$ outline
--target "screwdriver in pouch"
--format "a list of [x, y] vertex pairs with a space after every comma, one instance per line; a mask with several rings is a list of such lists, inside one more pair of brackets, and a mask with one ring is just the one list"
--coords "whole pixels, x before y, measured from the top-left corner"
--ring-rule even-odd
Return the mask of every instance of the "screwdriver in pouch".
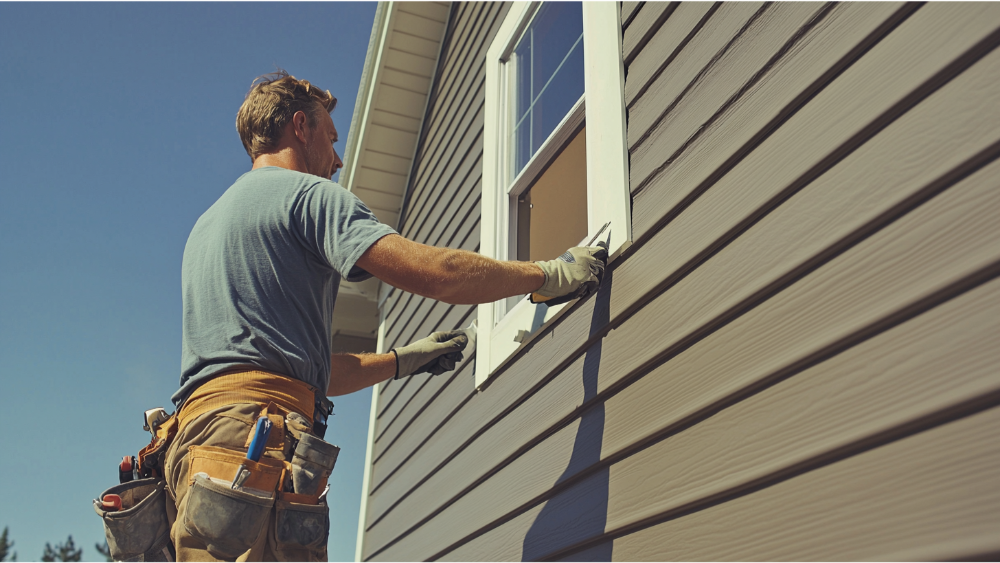
[[[268, 417], [262, 415], [257, 421], [254, 433], [254, 436], [248, 449], [246, 459], [256, 462], [258, 462], [264, 451], [271, 429], [272, 424]], [[236, 489], [242, 486], [250, 475], [250, 471], [246, 467], [246, 463], [240, 465], [233, 480], [231, 488]]]

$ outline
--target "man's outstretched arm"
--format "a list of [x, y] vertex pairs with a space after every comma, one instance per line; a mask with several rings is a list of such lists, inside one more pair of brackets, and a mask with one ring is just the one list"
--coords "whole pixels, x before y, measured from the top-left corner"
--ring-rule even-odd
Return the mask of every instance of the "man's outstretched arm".
[[452, 304], [476, 304], [493, 302], [510, 296], [527, 294], [539, 289], [547, 279], [541, 267], [532, 262], [498, 261], [473, 252], [428, 246], [408, 240], [398, 235], [387, 235], [374, 244], [357, 260], [357, 265], [383, 281], [406, 291]]
[[331, 370], [327, 392], [327, 396], [338, 396], [352, 393], [393, 377], [403, 377], [418, 373], [429, 373], [437, 375], [454, 369], [457, 363], [464, 358], [463, 353], [469, 342], [468, 332], [461, 330], [437, 332], [405, 346], [395, 348], [387, 354], [335, 354], [331, 356]]
[[331, 356], [331, 372], [326, 396], [342, 396], [366, 388], [393, 377], [396, 370], [396, 358], [391, 352], [386, 354], [335, 354]]

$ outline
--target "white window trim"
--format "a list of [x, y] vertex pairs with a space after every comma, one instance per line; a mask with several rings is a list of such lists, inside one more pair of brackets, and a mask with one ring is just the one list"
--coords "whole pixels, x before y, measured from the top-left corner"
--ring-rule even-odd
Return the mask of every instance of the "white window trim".
[[[600, 237], [608, 243], [612, 261], [631, 244], [632, 237], [624, 92], [624, 75], [620, 15], [617, 2], [583, 2], [583, 10], [587, 160], [588, 241], [608, 222], [610, 227]], [[487, 53], [486, 68], [481, 238], [480, 253], [493, 258], [506, 259], [510, 241], [507, 193], [500, 182], [505, 176], [501, 167], [507, 165], [505, 150], [506, 127], [502, 123], [504, 107], [501, 99], [506, 87], [502, 74], [503, 64], [538, 6], [538, 2], [514, 2]], [[478, 389], [521, 348], [556, 319], [567, 305], [549, 307], [531, 304], [526, 298], [509, 311], [497, 325], [494, 321], [498, 313], [496, 303], [480, 305], [478, 309], [478, 337], [475, 380]], [[531, 173], [532, 162], [528, 162], [523, 173]], [[540, 160], [548, 159], [540, 154]]]

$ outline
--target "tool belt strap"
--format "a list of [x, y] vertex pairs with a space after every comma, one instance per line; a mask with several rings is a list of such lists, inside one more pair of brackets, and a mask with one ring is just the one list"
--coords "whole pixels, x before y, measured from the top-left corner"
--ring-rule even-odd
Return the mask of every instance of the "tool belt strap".
[[271, 403], [287, 411], [300, 413], [312, 424], [316, 393], [315, 388], [307, 383], [286, 376], [260, 371], [241, 371], [225, 373], [202, 384], [193, 391], [177, 414], [179, 427], [178, 431], [184, 428], [188, 422], [209, 411], [225, 406], [241, 403], [255, 403], [263, 406]]

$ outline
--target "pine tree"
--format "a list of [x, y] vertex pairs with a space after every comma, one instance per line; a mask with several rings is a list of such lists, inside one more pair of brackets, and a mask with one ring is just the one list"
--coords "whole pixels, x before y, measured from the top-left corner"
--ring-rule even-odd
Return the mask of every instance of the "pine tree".
[[110, 549], [106, 540], [103, 545], [99, 543], [95, 544], [95, 549], [104, 557], [107, 562], [113, 562], [114, 560], [110, 553]]
[[45, 546], [41, 561], [46, 562], [78, 562], [82, 560], [82, 549], [76, 547], [71, 535], [70, 535], [65, 543], [58, 543], [54, 549], [47, 541]]
[[11, 549], [15, 543], [9, 539], [9, 532], [8, 527], [5, 526], [4, 530], [0, 535], [0, 562], [12, 561], [16, 561], [17, 557], [16, 552], [12, 552]]

